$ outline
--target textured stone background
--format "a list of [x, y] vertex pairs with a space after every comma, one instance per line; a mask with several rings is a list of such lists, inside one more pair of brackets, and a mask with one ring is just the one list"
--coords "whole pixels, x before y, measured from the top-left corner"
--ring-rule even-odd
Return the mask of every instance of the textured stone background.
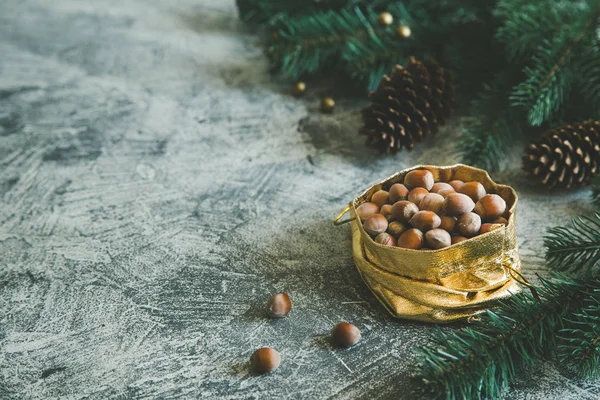
[[[273, 81], [256, 39], [238, 23], [233, 1], [89, 0], [1, 0], [0, 15], [0, 397], [36, 399], [171, 398], [410, 398], [411, 348], [424, 341], [431, 326], [395, 320], [388, 316], [361, 282], [351, 260], [349, 226], [335, 228], [330, 221], [356, 194], [375, 181], [416, 163], [447, 164], [457, 161], [453, 126], [409, 154], [384, 159], [364, 149], [358, 134], [357, 103], [346, 99], [331, 117], [315, 112], [319, 92], [299, 101], [286, 95], [287, 84]], [[516, 163], [495, 179], [515, 186], [520, 195], [518, 230], [526, 275], [543, 274], [541, 235], [547, 227], [566, 221], [568, 216], [589, 211], [587, 190], [551, 194], [530, 184]], [[526, 372], [508, 396], [512, 399], [590, 399], [599, 397], [600, 386], [569, 382], [551, 363]], [[247, 361], [254, 348], [272, 345], [282, 353], [283, 363], [277, 373], [261, 377], [249, 375]], [[362, 329], [364, 340], [348, 352], [331, 349], [326, 338], [332, 324], [344, 320], [352, 321]], [[295, 306], [289, 318], [274, 321], [263, 318], [262, 308], [270, 293], [289, 291]]]

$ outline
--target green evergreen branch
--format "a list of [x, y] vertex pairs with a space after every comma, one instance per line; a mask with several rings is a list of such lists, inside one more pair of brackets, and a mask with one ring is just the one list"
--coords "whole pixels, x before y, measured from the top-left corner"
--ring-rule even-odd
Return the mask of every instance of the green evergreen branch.
[[592, 179], [592, 202], [594, 206], [597, 210], [600, 210], [600, 176], [597, 176]]
[[361, 0], [307, 0], [303, 1], [291, 0], [236, 0], [241, 20], [244, 22], [254, 24], [263, 24], [277, 18], [284, 16], [293, 16], [297, 17], [311, 14], [318, 11], [337, 10], [357, 4]]
[[593, 218], [587, 217], [578, 217], [573, 219], [571, 226], [565, 227], [557, 227], [550, 229], [544, 239], [544, 245], [547, 249], [546, 254], [546, 259], [550, 267], [560, 271], [569, 271], [590, 274], [596, 274], [600, 271], [598, 267], [600, 260], [600, 214], [596, 213]]

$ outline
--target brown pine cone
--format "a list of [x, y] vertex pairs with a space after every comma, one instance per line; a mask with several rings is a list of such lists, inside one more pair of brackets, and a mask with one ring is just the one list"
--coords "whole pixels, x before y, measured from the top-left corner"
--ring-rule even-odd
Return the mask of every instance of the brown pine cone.
[[421, 62], [411, 57], [405, 69], [397, 64], [390, 77], [386, 76], [382, 77], [378, 88], [368, 94], [373, 103], [368, 107], [362, 110], [364, 125], [359, 132], [367, 136], [367, 144], [384, 152], [395, 154], [403, 148], [412, 149], [415, 142], [419, 142], [425, 137], [436, 132], [439, 125], [444, 124], [449, 117], [455, 102], [452, 75], [433, 60]]
[[585, 122], [561, 127], [545, 132], [538, 141], [526, 146], [523, 161], [524, 169], [539, 178], [543, 184], [552, 187], [562, 187], [569, 188], [573, 186], [589, 184], [592, 177], [596, 172], [600, 163], [600, 122], [591, 120]]

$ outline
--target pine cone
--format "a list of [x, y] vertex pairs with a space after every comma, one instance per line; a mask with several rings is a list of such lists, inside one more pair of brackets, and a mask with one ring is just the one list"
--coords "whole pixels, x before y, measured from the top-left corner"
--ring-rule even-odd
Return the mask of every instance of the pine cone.
[[406, 68], [396, 65], [390, 77], [383, 76], [377, 89], [369, 94], [372, 104], [368, 107], [362, 110], [364, 125], [359, 132], [368, 136], [367, 145], [378, 148], [383, 152], [395, 154], [403, 148], [412, 149], [415, 141], [419, 142], [426, 136], [436, 133], [438, 126], [444, 124], [451, 114], [451, 110], [454, 105], [454, 95], [452, 75], [433, 60], [421, 62], [411, 57]]
[[557, 128], [544, 133], [538, 141], [527, 146], [523, 160], [524, 169], [541, 179], [542, 183], [551, 187], [564, 187], [569, 188], [573, 186], [589, 184], [592, 177], [596, 172], [600, 163], [600, 122], [593, 120]]

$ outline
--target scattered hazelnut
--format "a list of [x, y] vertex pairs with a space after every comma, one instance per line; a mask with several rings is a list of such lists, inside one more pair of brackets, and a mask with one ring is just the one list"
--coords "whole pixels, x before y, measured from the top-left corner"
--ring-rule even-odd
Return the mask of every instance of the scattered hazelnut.
[[411, 190], [408, 195], [408, 200], [418, 206], [422, 200], [429, 192], [424, 188], [422, 188], [418, 187]]
[[432, 211], [435, 213], [439, 213], [443, 205], [444, 201], [444, 197], [439, 194], [435, 193], [430, 193], [424, 196], [419, 205], [419, 210], [427, 210]]
[[383, 215], [379, 214], [373, 214], [368, 218], [364, 221], [363, 226], [365, 230], [372, 236], [376, 236], [380, 233], [385, 232], [388, 226], [388, 221]]
[[378, 213], [379, 209], [379, 207], [375, 204], [371, 202], [365, 202], [358, 206], [356, 210], [358, 216], [362, 222], [363, 222], [372, 215]]
[[468, 196], [475, 202], [479, 201], [482, 197], [486, 195], [486, 191], [482, 184], [478, 182], [474, 181], [472, 182], [467, 182], [460, 186], [460, 187], [456, 192], [464, 194]]
[[387, 232], [393, 236], [397, 239], [400, 235], [410, 228], [410, 226], [396, 221], [393, 222], [389, 223], [388, 227]]
[[352, 346], [356, 344], [361, 338], [361, 334], [359, 329], [355, 326], [347, 322], [341, 322], [334, 326], [331, 332], [331, 336], [333, 344], [337, 347], [342, 347], [347, 348]]
[[250, 359], [251, 367], [255, 372], [262, 373], [267, 373], [272, 371], [278, 368], [280, 364], [281, 359], [279, 353], [274, 349], [269, 347], [265, 347], [257, 350], [253, 353]]
[[423, 234], [420, 230], [412, 228], [408, 230], [401, 234], [397, 241], [397, 247], [400, 247], [410, 249], [418, 250], [423, 247], [424, 239]]
[[462, 215], [458, 218], [457, 225], [457, 229], [459, 233], [463, 236], [467, 237], [471, 237], [477, 235], [481, 227], [481, 218], [476, 214], [472, 212], [469, 212]]
[[450, 234], [446, 231], [442, 229], [433, 229], [425, 233], [425, 237], [426, 243], [430, 248], [437, 250], [451, 245], [451, 238]]
[[464, 194], [458, 193], [454, 193], [448, 195], [445, 199], [444, 204], [442, 208], [442, 213], [449, 216], [458, 216], [465, 213], [471, 212], [474, 208], [475, 204], [471, 198]]
[[424, 232], [433, 229], [437, 228], [441, 224], [441, 220], [439, 216], [435, 213], [431, 211], [419, 211], [413, 216], [409, 222], [413, 227], [418, 229]]
[[448, 183], [444, 182], [436, 182], [432, 187], [430, 191], [433, 193], [439, 193], [440, 190], [445, 189], [450, 189], [454, 191], [455, 191], [453, 187]]
[[446, 198], [449, 194], [456, 193], [454, 189], [450, 188], [452, 189], [441, 189], [438, 193], [438, 194], [442, 195], [442, 197]]
[[388, 204], [384, 204], [381, 208], [379, 212], [381, 214], [389, 221], [393, 220], [392, 215], [392, 205]]
[[502, 224], [507, 225], [508, 222], [506, 218], [501, 217], [496, 219], [491, 223], [498, 224]]
[[434, 183], [434, 179], [433, 175], [430, 171], [426, 170], [414, 170], [407, 173], [404, 180], [404, 183], [407, 188], [411, 190], [418, 187], [424, 188], [428, 191], [433, 187]]
[[384, 205], [388, 203], [389, 192], [383, 190], [379, 190], [373, 194], [371, 198], [371, 202], [376, 204], [378, 207], [382, 207]]
[[408, 201], [399, 201], [395, 203], [392, 207], [392, 211], [393, 219], [400, 222], [404, 223], [408, 223], [408, 222], [419, 210], [417, 206], [413, 203]]
[[449, 185], [452, 186], [453, 189], [458, 192], [459, 188], [464, 184], [464, 181], [460, 180], [453, 180], [449, 182]]
[[408, 195], [409, 191], [404, 184], [398, 183], [396, 183], [391, 186], [389, 190], [389, 203], [392, 204], [396, 203], [398, 201], [402, 200], [406, 200]]
[[374, 241], [377, 243], [388, 246], [396, 246], [396, 240], [392, 235], [385, 232], [382, 232], [375, 237]]
[[452, 246], [454, 244], [459, 243], [463, 241], [464, 241], [469, 239], [463, 236], [455, 235], [457, 236], [452, 236], [451, 241]]
[[287, 293], [279, 293], [272, 296], [269, 300], [267, 304], [267, 311], [269, 316], [272, 317], [277, 318], [286, 316], [290, 311], [292, 307], [292, 303]]
[[479, 234], [483, 234], [488, 232], [502, 228], [504, 226], [501, 224], [489, 223], [486, 223], [482, 224], [480, 229]]
[[473, 211], [479, 215], [483, 220], [488, 221], [497, 219], [503, 215], [506, 209], [506, 204], [505, 200], [498, 195], [494, 194], [490, 194], [482, 197], [476, 204]]
[[456, 217], [446, 216], [441, 216], [440, 218], [441, 222], [439, 228], [442, 229], [446, 230], [447, 232], [452, 233], [454, 230], [456, 225], [457, 219]]

